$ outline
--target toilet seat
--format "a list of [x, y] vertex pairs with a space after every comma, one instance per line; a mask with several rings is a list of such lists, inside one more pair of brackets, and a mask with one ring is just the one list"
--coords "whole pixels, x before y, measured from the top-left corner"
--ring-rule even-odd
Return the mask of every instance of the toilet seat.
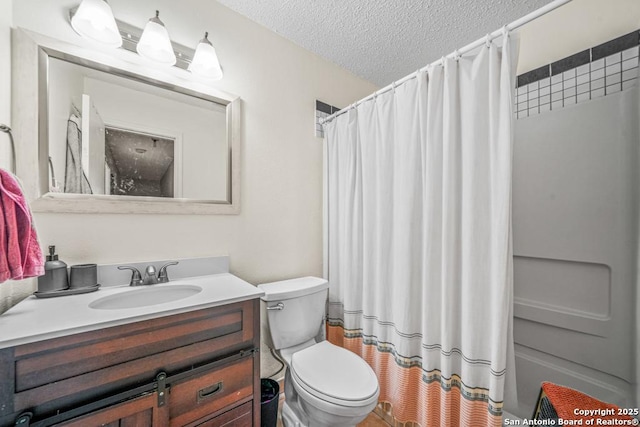
[[332, 408], [336, 405], [345, 409], [364, 407], [376, 402], [379, 394], [378, 382], [375, 374], [368, 364], [354, 353], [332, 344], [327, 341], [323, 341], [292, 354], [290, 369], [294, 385], [301, 393], [313, 397], [318, 405], [328, 408]]

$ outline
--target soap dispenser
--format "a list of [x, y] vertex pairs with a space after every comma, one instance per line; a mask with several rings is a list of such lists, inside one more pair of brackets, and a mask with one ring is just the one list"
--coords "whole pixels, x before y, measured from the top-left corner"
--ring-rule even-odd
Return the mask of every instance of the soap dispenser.
[[45, 272], [44, 276], [40, 276], [38, 279], [38, 293], [63, 290], [68, 288], [67, 264], [59, 259], [57, 254], [55, 254], [55, 246], [49, 246], [49, 255], [47, 255], [44, 268]]

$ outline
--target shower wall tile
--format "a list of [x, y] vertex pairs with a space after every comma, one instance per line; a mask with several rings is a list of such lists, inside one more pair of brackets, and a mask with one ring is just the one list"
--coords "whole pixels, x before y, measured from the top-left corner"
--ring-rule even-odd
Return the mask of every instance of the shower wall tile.
[[315, 136], [322, 138], [324, 137], [324, 131], [323, 127], [319, 122], [334, 113], [341, 109], [318, 100], [316, 100], [316, 108], [314, 125], [315, 132]]
[[591, 88], [592, 90], [597, 89], [604, 87], [604, 77], [596, 79], [594, 79], [591, 83]]
[[550, 64], [551, 68], [552, 75], [559, 74], [564, 72], [568, 70], [573, 70], [574, 74], [576, 68], [590, 62], [590, 52], [588, 49], [578, 53]]
[[637, 84], [639, 72], [640, 30], [639, 30], [586, 50], [518, 76], [515, 100], [516, 105], [515, 114], [518, 119], [558, 109], [625, 90]]
[[607, 86], [606, 87], [605, 95], [607, 95], [621, 91], [622, 89], [620, 84], [615, 84]]
[[590, 85], [588, 81], [587, 82], [583, 84], [579, 84], [577, 87], [577, 95], [581, 95], [588, 94], [590, 90]]
[[605, 95], [605, 93], [604, 88], [598, 88], [600, 89], [592, 90], [591, 93], [591, 99], [594, 99]]
[[578, 76], [584, 76], [589, 74], [590, 72], [590, 64], [587, 62], [586, 64], [582, 65], [577, 68], [576, 72]]
[[525, 86], [532, 82], [539, 81], [550, 76], [550, 67], [551, 66], [547, 65], [518, 76], [517, 80], [517, 84], [518, 88]]
[[591, 50], [592, 54], [592, 60], [595, 60], [606, 57], [612, 54], [620, 52], [630, 48], [637, 47], [640, 43], [640, 31], [636, 31], [617, 38], [592, 48]]
[[619, 52], [614, 54], [613, 54], [605, 58], [605, 66], [609, 66], [613, 64], [616, 64], [621, 62], [621, 52]]
[[632, 58], [637, 58], [639, 53], [639, 46], [635, 46], [635, 47], [630, 48], [622, 52], [622, 60], [626, 60]]
[[631, 69], [622, 72], [622, 81], [626, 81], [638, 78], [638, 67]]
[[638, 57], [636, 56], [635, 58], [631, 58], [627, 59], [622, 62], [622, 70], [625, 71], [633, 68], [637, 68], [638, 66]]
[[591, 75], [591, 81], [599, 79], [604, 78], [605, 74], [605, 72], [604, 68], [599, 68], [601, 69], [596, 69], [592, 70]]
[[581, 85], [589, 82], [590, 78], [590, 74], [587, 72], [586, 74], [582, 74], [577, 76], [576, 80], [576, 84], [580, 86]]
[[608, 86], [614, 84], [618, 84], [618, 86], [620, 86], [619, 83], [621, 83], [621, 73], [619, 72], [614, 74], [613, 74], [606, 77], [606, 85]]

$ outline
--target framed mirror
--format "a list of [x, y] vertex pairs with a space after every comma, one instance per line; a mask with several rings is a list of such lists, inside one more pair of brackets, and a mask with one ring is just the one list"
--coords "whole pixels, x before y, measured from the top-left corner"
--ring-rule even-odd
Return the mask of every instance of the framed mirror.
[[[140, 72], [143, 68], [126, 64], [122, 67], [92, 58], [89, 52], [82, 56], [79, 47], [66, 47], [63, 43], [37, 41], [23, 30], [14, 30], [13, 40], [20, 70], [13, 81], [14, 93], [21, 91], [21, 83], [36, 71], [37, 105], [29, 105], [34, 95], [27, 90], [24, 97], [14, 96], [13, 102], [21, 140], [33, 138], [26, 124], [32, 119], [28, 109], [33, 107], [37, 112], [37, 182], [32, 186], [35, 211], [143, 213], [238, 213], [239, 207], [240, 98], [219, 92], [196, 90], [177, 78], [160, 79]], [[18, 175], [24, 180], [19, 167], [29, 161], [18, 161]], [[35, 155], [25, 149], [25, 156]]]

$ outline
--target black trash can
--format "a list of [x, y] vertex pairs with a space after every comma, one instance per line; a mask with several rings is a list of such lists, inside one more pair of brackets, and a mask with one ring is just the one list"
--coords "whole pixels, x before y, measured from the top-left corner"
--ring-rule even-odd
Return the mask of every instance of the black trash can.
[[276, 427], [277, 423], [278, 408], [279, 402], [279, 383], [271, 379], [262, 378], [261, 381], [261, 427]]

